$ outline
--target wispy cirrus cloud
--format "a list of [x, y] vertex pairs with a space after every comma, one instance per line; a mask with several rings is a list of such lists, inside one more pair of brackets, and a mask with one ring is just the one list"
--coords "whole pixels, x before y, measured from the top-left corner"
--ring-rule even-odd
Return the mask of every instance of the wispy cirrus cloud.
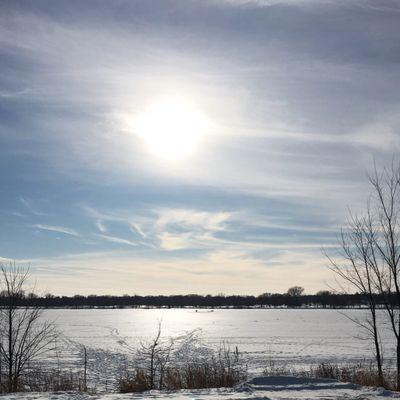
[[146, 234], [138, 223], [132, 223], [130, 227], [130, 229], [133, 233], [138, 234], [144, 239], [147, 237], [147, 234]]
[[139, 244], [130, 240], [124, 238], [108, 235], [100, 234], [96, 234], [96, 236], [106, 241], [119, 244], [123, 244], [131, 246], [138, 246]]
[[184, 209], [159, 209], [155, 211], [158, 216], [157, 221], [157, 226], [162, 229], [171, 225], [178, 225], [181, 227], [195, 228], [213, 231], [224, 230], [226, 227], [224, 223], [231, 217], [231, 213], [227, 212], [210, 212], [198, 210]]
[[105, 233], [107, 232], [107, 229], [102, 220], [97, 220], [96, 223], [95, 222], [97, 228], [100, 232]]
[[324, 245], [330, 246], [335, 240], [335, 235], [339, 228], [337, 219], [323, 215], [314, 215], [314, 221], [304, 220], [300, 213], [289, 215], [282, 210], [277, 215], [278, 208], [273, 215], [266, 214], [249, 209], [241, 209], [234, 211], [214, 211], [199, 209], [177, 207], [135, 210], [101, 211], [89, 207], [90, 211], [87, 215], [97, 223], [97, 218], [100, 216], [109, 222], [109, 234], [145, 246], [166, 251], [197, 250], [208, 251], [220, 248], [239, 247], [248, 252], [264, 249], [313, 248], [317, 249]]
[[44, 216], [48, 215], [48, 214], [40, 210], [34, 205], [32, 201], [27, 199], [27, 198], [21, 196], [19, 199], [20, 203], [24, 206], [24, 208], [30, 212], [31, 214], [39, 216]]
[[34, 224], [33, 226], [34, 228], [42, 230], [51, 232], [60, 233], [76, 237], [79, 237], [80, 235], [76, 230], [69, 228], [61, 226], [57, 226], [41, 224]]
[[157, 218], [156, 223], [157, 235], [160, 241], [160, 247], [168, 251], [194, 248], [203, 248], [213, 243], [213, 235], [218, 232], [227, 230], [227, 223], [231, 216], [231, 213], [225, 212], [212, 212], [188, 209], [160, 209], [156, 210]]

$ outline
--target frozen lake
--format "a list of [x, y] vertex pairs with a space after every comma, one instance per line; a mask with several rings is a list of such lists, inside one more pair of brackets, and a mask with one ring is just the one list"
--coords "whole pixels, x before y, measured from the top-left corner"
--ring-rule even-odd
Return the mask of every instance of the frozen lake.
[[[129, 361], [130, 356], [140, 343], [149, 339], [155, 335], [160, 320], [162, 324], [162, 335], [166, 338], [178, 338], [193, 331], [203, 345], [216, 348], [224, 341], [238, 347], [252, 372], [261, 372], [271, 361], [279, 365], [283, 364], [304, 367], [322, 362], [354, 362], [372, 358], [370, 341], [358, 339], [366, 335], [356, 325], [342, 314], [343, 312], [352, 317], [362, 318], [365, 311], [357, 310], [276, 309], [247, 309], [237, 310], [217, 309], [213, 310], [173, 309], [54, 309], [45, 311], [45, 318], [55, 321], [64, 338], [59, 344], [63, 363], [81, 365], [81, 345], [87, 346], [89, 357], [89, 369], [94, 377], [103, 380], [102, 374], [106, 365], [109, 379], [111, 370], [116, 374], [121, 365]], [[394, 343], [388, 330], [382, 333], [382, 343]], [[384, 356], [387, 360], [394, 352], [390, 345], [386, 345]]]

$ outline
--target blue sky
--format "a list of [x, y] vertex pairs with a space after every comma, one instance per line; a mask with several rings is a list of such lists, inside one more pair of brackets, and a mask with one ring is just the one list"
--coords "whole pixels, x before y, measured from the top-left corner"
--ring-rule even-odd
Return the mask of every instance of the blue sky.
[[[0, 222], [0, 258], [29, 264], [39, 290], [60, 294], [121, 293], [224, 293], [255, 294], [285, 290], [298, 283], [312, 293], [333, 283], [320, 247], [334, 250], [337, 232], [344, 223], [348, 206], [361, 210], [369, 191], [365, 176], [375, 160], [379, 166], [389, 162], [399, 149], [400, 7], [397, 1], [230, 0], [102, 1], [1, 1], [0, 6]], [[162, 108], [178, 97], [180, 106], [170, 128], [154, 109], [156, 103]], [[156, 130], [153, 142], [148, 143], [148, 130], [139, 131], [143, 118]], [[174, 124], [184, 124], [185, 136], [174, 137]], [[183, 151], [188, 136], [190, 151]], [[182, 150], [184, 156], [176, 156], [174, 149]]]

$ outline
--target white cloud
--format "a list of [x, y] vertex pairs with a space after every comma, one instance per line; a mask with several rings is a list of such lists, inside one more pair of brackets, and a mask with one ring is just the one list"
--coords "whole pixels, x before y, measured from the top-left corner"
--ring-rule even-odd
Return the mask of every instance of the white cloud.
[[156, 224], [157, 234], [160, 241], [161, 248], [168, 250], [177, 250], [189, 248], [203, 248], [215, 243], [214, 238], [214, 234], [226, 230], [226, 224], [232, 214], [227, 212], [210, 212], [187, 209], [160, 209], [155, 212], [159, 215]]
[[142, 229], [140, 225], [136, 223], [132, 223], [130, 227], [130, 229], [133, 233], [137, 233], [138, 234], [143, 238], [145, 239], [147, 236], [143, 230]]
[[187, 233], [183, 234], [171, 234], [167, 232], [164, 232], [159, 235], [160, 245], [162, 249], [170, 251], [175, 250], [180, 250], [189, 248], [198, 247], [198, 242], [195, 246], [192, 235]]
[[138, 246], [138, 243], [131, 241], [130, 240], [114, 236], [107, 235], [101, 234], [96, 234], [96, 236], [105, 240], [109, 242], [115, 243], [124, 244], [131, 246]]
[[231, 217], [231, 213], [225, 212], [210, 212], [187, 209], [159, 209], [155, 211], [158, 215], [157, 225], [161, 230], [171, 224], [178, 224], [183, 227], [200, 228], [209, 231], [220, 231], [225, 230], [225, 222]]
[[106, 234], [107, 230], [102, 220], [98, 220], [97, 222], [96, 220], [96, 226], [99, 231]]
[[42, 230], [60, 233], [72, 236], [78, 237], [80, 236], [78, 232], [77, 231], [73, 229], [60, 226], [47, 225], [41, 224], [34, 224], [33, 227]]

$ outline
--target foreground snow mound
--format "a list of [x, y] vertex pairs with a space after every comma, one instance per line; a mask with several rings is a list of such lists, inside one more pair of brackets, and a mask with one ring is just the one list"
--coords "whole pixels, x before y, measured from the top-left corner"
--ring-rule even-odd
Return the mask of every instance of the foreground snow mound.
[[348, 400], [352, 399], [357, 400], [365, 399], [400, 398], [400, 394], [392, 392], [379, 388], [368, 388], [353, 384], [340, 382], [333, 380], [301, 377], [283, 376], [270, 376], [268, 377], [257, 377], [243, 384], [236, 389], [238, 392], [243, 391], [249, 392], [252, 396], [246, 397], [249, 399], [269, 399], [273, 400], [277, 399], [294, 399], [344, 399]]
[[267, 377], [256, 377], [232, 389], [214, 389], [168, 392], [152, 391], [141, 394], [122, 394], [90, 395], [73, 392], [51, 393], [37, 393], [17, 394], [1, 396], [0, 400], [116, 400], [170, 399], [183, 400], [253, 400], [321, 400], [325, 399], [346, 400], [382, 400], [386, 398], [400, 398], [400, 394], [377, 388], [367, 388], [348, 383], [343, 383], [332, 380], [284, 376], [271, 376]]

